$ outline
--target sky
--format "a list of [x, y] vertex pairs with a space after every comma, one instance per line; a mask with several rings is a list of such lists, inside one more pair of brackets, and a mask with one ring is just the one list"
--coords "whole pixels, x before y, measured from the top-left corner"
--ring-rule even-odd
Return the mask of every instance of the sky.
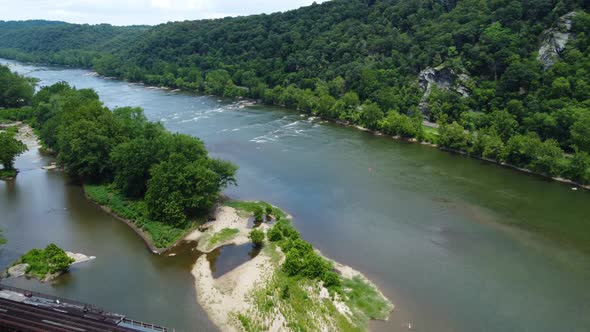
[[[192, 20], [277, 12], [292, 9], [313, 4], [314, 0], [0, 0], [0, 20], [18, 20], [39, 19], [64, 21], [72, 23], [87, 23], [92, 24], [107, 23], [115, 25], [127, 25], [146, 24], [153, 25], [170, 21]], [[319, 4], [327, 0], [315, 0]]]

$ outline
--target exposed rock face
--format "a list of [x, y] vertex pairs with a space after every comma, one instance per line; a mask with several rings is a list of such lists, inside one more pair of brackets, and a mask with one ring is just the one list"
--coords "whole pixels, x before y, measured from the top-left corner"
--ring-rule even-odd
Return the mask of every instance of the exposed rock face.
[[423, 70], [419, 73], [418, 80], [420, 88], [425, 91], [420, 106], [423, 112], [428, 110], [427, 99], [435, 85], [442, 89], [454, 91], [460, 94], [464, 97], [468, 97], [470, 94], [470, 89], [467, 87], [472, 79], [464, 73], [458, 74], [452, 69], [442, 65], [434, 68], [429, 67]]
[[29, 268], [29, 264], [20, 264], [12, 266], [8, 270], [8, 276], [11, 277], [20, 277], [25, 275], [26, 274], [26, 270]]
[[538, 53], [538, 60], [542, 62], [546, 70], [554, 64], [556, 58], [560, 56], [565, 49], [566, 45], [572, 34], [571, 33], [572, 20], [576, 14], [575, 12], [571, 12], [559, 18], [554, 27], [545, 31], [543, 35], [543, 41]]

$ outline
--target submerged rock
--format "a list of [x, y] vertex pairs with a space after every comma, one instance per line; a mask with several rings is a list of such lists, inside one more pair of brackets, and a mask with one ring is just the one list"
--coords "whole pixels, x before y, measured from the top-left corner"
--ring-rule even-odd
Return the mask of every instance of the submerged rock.
[[556, 26], [547, 30], [543, 34], [543, 42], [542, 42], [539, 50], [537, 59], [543, 63], [544, 69], [548, 69], [555, 63], [555, 59], [561, 56], [562, 53], [565, 49], [568, 41], [572, 35], [571, 31], [572, 21], [576, 14], [575, 12], [571, 12], [561, 17], [556, 21]]
[[9, 268], [8, 269], [8, 276], [11, 277], [20, 277], [26, 275], [26, 272], [29, 267], [29, 264], [24, 263], [22, 264], [15, 265]]

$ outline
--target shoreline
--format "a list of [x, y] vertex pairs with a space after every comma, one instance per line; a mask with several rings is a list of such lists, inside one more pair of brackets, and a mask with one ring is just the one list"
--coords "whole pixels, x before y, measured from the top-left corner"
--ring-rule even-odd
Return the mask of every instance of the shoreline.
[[420, 141], [414, 138], [404, 138], [400, 136], [394, 136], [385, 134], [379, 131], [373, 130], [338, 120], [328, 119], [321, 118], [332, 123], [351, 128], [376, 136], [384, 137], [403, 142], [421, 145], [438, 149], [438, 150], [453, 154], [458, 154], [466, 157], [485, 162], [513, 170], [518, 172], [535, 176], [563, 184], [566, 184], [574, 186], [590, 191], [590, 185], [585, 185], [569, 179], [558, 177], [554, 177], [541, 173], [536, 172], [528, 169], [519, 167], [508, 163], [502, 162], [487, 158], [472, 155], [464, 151], [456, 150], [440, 146], [434, 143], [425, 141]]
[[158, 248], [155, 246], [148, 233], [145, 232], [135, 225], [134, 221], [122, 217], [115, 213], [110, 207], [100, 204], [89, 197], [87, 193], [84, 193], [85, 198], [94, 205], [101, 209], [104, 212], [108, 214], [118, 220], [123, 222], [133, 230], [143, 241], [147, 248], [152, 254], [161, 255], [165, 253], [170, 250], [179, 243], [184, 240], [185, 235], [179, 240], [172, 245], [168, 247], [164, 248]]
[[92, 68], [79, 67], [67, 65], [47, 63], [48, 64], [30, 62], [8, 58], [3, 58], [11, 61], [15, 61], [26, 64], [56, 67], [62, 67], [70, 69], [80, 69], [90, 71], [92, 76], [108, 80], [116, 80], [133, 84], [139, 84], [146, 88], [166, 90], [170, 92], [183, 92], [194, 93], [203, 96], [215, 97], [232, 99], [239, 102], [243, 102], [249, 104], [244, 106], [264, 105], [269, 106], [279, 107], [312, 117], [316, 117], [334, 124], [345, 127], [352, 128], [377, 136], [381, 136], [404, 142], [418, 144], [435, 148], [445, 152], [457, 153], [474, 159], [487, 162], [511, 169], [519, 172], [534, 175], [560, 183], [571, 185], [590, 191], [590, 184], [585, 185], [569, 179], [557, 177], [553, 177], [509, 164], [481, 157], [473, 156], [466, 152], [441, 147], [432, 142], [420, 141], [413, 138], [408, 139], [398, 136], [388, 135], [376, 130], [372, 130], [364, 127], [341, 120], [324, 117], [320, 115], [311, 115], [294, 108], [288, 108], [283, 105], [267, 104], [263, 103], [258, 99], [242, 97], [228, 97], [213, 95], [209, 95], [198, 91], [159, 85], [149, 85], [142, 81], [136, 81], [128, 80], [118, 77], [110, 77], [102, 76]]

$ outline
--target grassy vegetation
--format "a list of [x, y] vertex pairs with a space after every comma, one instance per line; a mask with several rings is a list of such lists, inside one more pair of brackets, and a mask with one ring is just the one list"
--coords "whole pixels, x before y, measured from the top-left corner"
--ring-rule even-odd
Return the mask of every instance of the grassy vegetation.
[[[275, 267], [271, 280], [265, 285], [254, 290], [251, 295], [251, 300], [254, 305], [254, 309], [239, 315], [239, 319], [245, 331], [262, 331], [269, 328], [265, 325], [275, 317], [278, 310], [285, 319], [286, 326], [292, 331], [313, 331], [325, 329], [339, 331], [363, 331], [368, 329], [368, 319], [386, 319], [393, 306], [378, 291], [374, 286], [359, 277], [344, 279], [332, 271], [332, 263], [317, 254], [309, 244], [299, 238], [299, 234], [287, 220], [281, 220], [267, 233], [269, 240], [263, 250], [263, 254], [269, 256]], [[346, 304], [350, 310], [350, 315], [340, 312], [335, 305], [336, 302]], [[327, 298], [319, 296], [322, 285], [330, 290]], [[279, 267], [282, 255], [281, 250], [285, 256], [285, 262]], [[331, 277], [338, 278], [336, 283]]]
[[190, 221], [185, 223], [180, 227], [176, 227], [149, 219], [146, 205], [143, 200], [128, 200], [112, 186], [100, 185], [84, 185], [84, 189], [88, 197], [99, 204], [110, 208], [114, 213], [123, 218], [133, 221], [135, 225], [147, 233], [157, 248], [166, 248], [172, 245], [185, 235], [189, 231], [193, 229], [199, 223], [196, 221]]
[[230, 240], [234, 237], [239, 233], [239, 229], [230, 228], [226, 228], [224, 229], [223, 229], [219, 232], [215, 233], [211, 236], [209, 240], [209, 244], [213, 246], [214, 245], [225, 242]]
[[26, 121], [31, 119], [34, 115], [34, 109], [30, 107], [24, 107], [22, 108], [0, 109], [0, 123], [5, 123], [17, 121]]
[[0, 169], [0, 179], [8, 179], [16, 177], [17, 173], [17, 171], [13, 169], [13, 170]]
[[262, 325], [253, 321], [251, 318], [242, 314], [238, 314], [238, 319], [241, 323], [243, 327], [246, 332], [261, 332], [267, 329]]
[[25, 263], [29, 265], [26, 273], [34, 276], [40, 279], [44, 279], [49, 274], [53, 274], [67, 271], [69, 267], [75, 260], [67, 256], [65, 252], [54, 244], [50, 244], [44, 249], [32, 249], [20, 258], [14, 265]]
[[[277, 220], [286, 218], [287, 214], [279, 208], [273, 206], [266, 202], [262, 201], [251, 202], [247, 201], [229, 201], [224, 203], [224, 205], [234, 208], [239, 211], [242, 211], [250, 215], [255, 213], [261, 209], [267, 214], [271, 212], [270, 214]], [[268, 208], [271, 211], [267, 211]]]
[[370, 285], [357, 275], [351, 279], [343, 279], [343, 292], [347, 300], [345, 302], [351, 310], [355, 310], [355, 318], [359, 319], [360, 323], [366, 324], [369, 319], [386, 319], [393, 306], [385, 299], [381, 296], [374, 286]]
[[286, 325], [292, 331], [318, 331], [324, 329], [342, 331], [360, 331], [364, 328], [355, 325], [344, 315], [338, 311], [330, 299], [321, 298], [317, 295], [320, 291], [318, 282], [304, 278], [290, 276], [280, 269], [276, 269], [271, 281], [264, 287], [258, 289], [251, 295], [256, 308], [256, 314], [249, 312], [249, 322], [259, 325], [275, 316], [275, 310], [279, 310], [286, 321]]
[[423, 125], [422, 127], [424, 134], [424, 141], [431, 142], [429, 143], [437, 144], [439, 135], [439, 132], [437, 128], [426, 126]]

